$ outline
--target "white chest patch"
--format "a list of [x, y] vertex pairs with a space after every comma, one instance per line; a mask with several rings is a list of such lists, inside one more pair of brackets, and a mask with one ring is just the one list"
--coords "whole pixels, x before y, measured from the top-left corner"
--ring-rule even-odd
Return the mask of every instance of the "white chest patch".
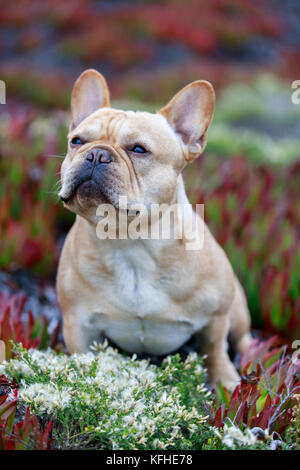
[[[88, 322], [93, 330], [97, 329], [101, 335], [108, 337], [124, 350], [134, 353], [167, 354], [177, 349], [183, 344], [197, 331], [206, 325], [216, 302], [216, 294], [214, 290], [207, 291], [201, 296], [197, 295], [189, 297], [187, 301], [179, 303], [173, 300], [176, 287], [176, 279], [162, 275], [150, 255], [143, 249], [138, 250], [136, 246], [134, 250], [128, 249], [116, 250], [107, 254], [105, 260], [108, 267], [114, 274], [114, 289], [105, 289], [101, 293], [111, 307], [107, 311], [101, 307], [101, 302], [95, 299], [93, 312], [89, 316]], [[180, 288], [180, 277], [179, 275], [177, 292]]]
[[137, 250], [129, 250], [116, 251], [113, 255], [113, 263], [115, 271], [115, 276], [114, 280], [115, 286], [115, 290], [119, 294], [114, 300], [116, 307], [122, 310], [126, 310], [128, 314], [142, 318], [164, 311], [170, 303], [170, 299], [168, 295], [159, 285], [159, 274], [158, 276], [156, 265], [151, 258], [143, 249]]

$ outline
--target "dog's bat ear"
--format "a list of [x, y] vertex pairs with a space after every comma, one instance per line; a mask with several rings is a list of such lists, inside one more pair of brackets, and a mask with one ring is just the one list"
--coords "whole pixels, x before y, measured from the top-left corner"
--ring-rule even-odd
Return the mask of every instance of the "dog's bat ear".
[[174, 130], [181, 138], [184, 143], [187, 147], [188, 152], [187, 159], [191, 161], [202, 153], [205, 147], [207, 130], [211, 122], [214, 110], [215, 94], [212, 85], [206, 81], [200, 80], [192, 83], [186, 86], [174, 96], [168, 104], [159, 111], [167, 120]]
[[76, 81], [73, 88], [71, 98], [71, 113], [72, 115], [71, 130], [78, 126], [78, 124], [95, 111], [102, 107], [109, 107], [110, 103], [109, 92], [107, 84], [103, 76], [95, 70], [90, 69], [83, 72]]

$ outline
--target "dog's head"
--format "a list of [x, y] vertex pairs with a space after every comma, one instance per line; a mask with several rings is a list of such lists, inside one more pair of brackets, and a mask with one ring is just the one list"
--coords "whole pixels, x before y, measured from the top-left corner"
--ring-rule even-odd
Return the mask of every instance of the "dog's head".
[[190, 84], [177, 93], [167, 105], [155, 114], [144, 112], [123, 111], [111, 108], [108, 88], [103, 76], [94, 70], [87, 70], [77, 80], [72, 91], [71, 104], [72, 120], [68, 137], [68, 151], [61, 168], [61, 189], [59, 195], [67, 208], [88, 219], [94, 219], [96, 207], [102, 203], [109, 203], [118, 208], [120, 196], [127, 196], [128, 205], [139, 203], [147, 205], [154, 204], [171, 203], [174, 199], [178, 177], [185, 165], [201, 154], [205, 146], [207, 130], [212, 118], [214, 106], [214, 89], [207, 81], [197, 81]]

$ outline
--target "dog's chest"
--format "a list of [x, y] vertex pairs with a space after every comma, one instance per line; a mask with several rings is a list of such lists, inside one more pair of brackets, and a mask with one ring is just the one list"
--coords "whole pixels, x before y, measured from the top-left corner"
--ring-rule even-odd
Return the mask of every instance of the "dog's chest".
[[117, 298], [112, 299], [114, 304], [118, 309], [125, 310], [130, 315], [142, 318], [148, 317], [164, 310], [170, 304], [170, 298], [167, 286], [163, 286], [162, 277], [160, 271], [151, 257], [143, 250], [134, 249], [136, 250], [127, 249], [129, 250], [116, 251], [113, 255], [114, 277], [114, 284], [118, 293]]
[[103, 294], [106, 300], [104, 309], [94, 303], [94, 313], [90, 318], [94, 327], [98, 327], [104, 336], [108, 337], [121, 347], [129, 352], [157, 354], [166, 354], [176, 349], [189, 339], [191, 335], [205, 325], [211, 308], [210, 296], [202, 299], [202, 312], [199, 312], [199, 296], [190, 295], [191, 283], [183, 280], [184, 276], [177, 267], [162, 269], [144, 249], [116, 250], [106, 256], [105, 262], [113, 274], [113, 289], [102, 283]]

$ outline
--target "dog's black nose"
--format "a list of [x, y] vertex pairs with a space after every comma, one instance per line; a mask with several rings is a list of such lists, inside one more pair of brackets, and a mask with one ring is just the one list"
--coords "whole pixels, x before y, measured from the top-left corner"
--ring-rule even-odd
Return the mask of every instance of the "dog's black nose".
[[109, 163], [113, 160], [111, 154], [108, 150], [97, 148], [91, 150], [86, 154], [85, 159], [91, 162], [95, 162], [95, 164], [102, 163]]

